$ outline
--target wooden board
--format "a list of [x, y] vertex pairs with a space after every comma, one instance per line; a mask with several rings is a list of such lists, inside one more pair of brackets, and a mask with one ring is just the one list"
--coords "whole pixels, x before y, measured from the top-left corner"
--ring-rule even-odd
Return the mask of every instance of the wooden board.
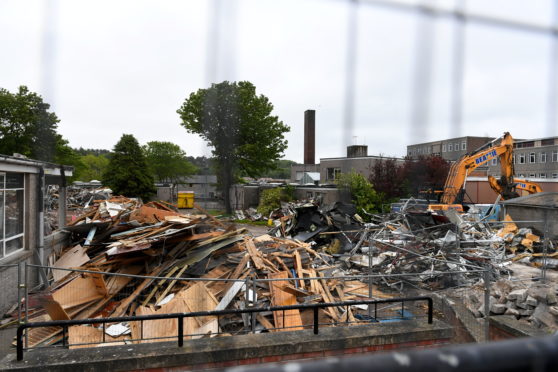
[[61, 288], [55, 291], [52, 295], [54, 300], [56, 301], [65, 309], [80, 305], [91, 301], [105, 297], [107, 294], [107, 289], [101, 274], [86, 274], [83, 276], [79, 276]]
[[[175, 299], [183, 299], [187, 305], [190, 312], [209, 311], [215, 310], [219, 302], [207, 288], [203, 282], [197, 282], [196, 284], [186, 289], [179, 292], [175, 295]], [[200, 326], [211, 321], [215, 317], [197, 317], [196, 319]]]
[[[280, 331], [284, 331], [303, 330], [302, 321], [299, 310], [295, 309], [294, 310], [278, 311], [274, 311], [273, 314], [275, 326]], [[288, 281], [269, 281], [271, 296], [271, 302], [272, 306], [288, 306], [297, 304], [296, 297], [290, 293], [287, 292], [282, 289], [283, 286], [288, 285]], [[268, 274], [268, 279], [288, 278], [288, 274], [285, 270], [281, 272]]]
[[[54, 263], [53, 268], [64, 268], [66, 269], [79, 267], [86, 263], [90, 260], [89, 256], [86, 253], [85, 249], [79, 245], [78, 245], [68, 250], [59, 260]], [[59, 281], [71, 273], [71, 271], [52, 269], [53, 277], [55, 283]]]
[[[70, 349], [89, 348], [98, 346], [102, 344], [107, 346], [124, 345], [124, 341], [129, 339], [130, 335], [122, 335], [118, 337], [113, 337], [109, 335], [105, 335], [105, 343], [103, 343], [103, 330], [95, 328], [91, 326], [80, 325], [78, 326], [72, 326], [68, 328], [68, 341]], [[78, 345], [80, 344], [89, 344], [87, 345]]]

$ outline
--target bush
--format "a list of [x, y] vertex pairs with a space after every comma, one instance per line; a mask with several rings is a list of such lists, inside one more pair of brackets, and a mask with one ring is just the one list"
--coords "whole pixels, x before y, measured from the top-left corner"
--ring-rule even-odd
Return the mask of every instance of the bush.
[[267, 189], [262, 191], [257, 211], [266, 217], [269, 216], [272, 211], [280, 207], [280, 202], [288, 202], [293, 200], [294, 191], [293, 187], [288, 186], [284, 188], [276, 187], [278, 188]]
[[[381, 199], [377, 192], [374, 190], [373, 185], [369, 182], [360, 174], [353, 171], [351, 173], [345, 174], [340, 174], [337, 183], [340, 188], [344, 188], [350, 190], [352, 201], [355, 205], [358, 211], [363, 210], [369, 213], [376, 213], [381, 207]], [[360, 216], [362, 217], [366, 219], [365, 216]]]

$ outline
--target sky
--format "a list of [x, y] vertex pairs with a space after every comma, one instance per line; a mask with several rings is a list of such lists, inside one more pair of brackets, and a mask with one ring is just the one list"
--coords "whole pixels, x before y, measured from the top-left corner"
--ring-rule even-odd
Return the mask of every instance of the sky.
[[[142, 145], [150, 141], [168, 141], [176, 143], [191, 156], [211, 155], [211, 150], [203, 140], [183, 129], [176, 111], [189, 94], [214, 82], [248, 80], [273, 103], [275, 115], [291, 128], [285, 158], [299, 162], [303, 160], [303, 121], [305, 109], [316, 109], [316, 158], [345, 156], [347, 145], [365, 144], [370, 155], [404, 156], [408, 144], [444, 139], [455, 134], [498, 137], [508, 130], [515, 138], [535, 138], [558, 135], [557, 125], [548, 126], [551, 38], [543, 34], [528, 33], [469, 22], [465, 29], [465, 56], [463, 63], [462, 125], [457, 129], [451, 123], [452, 72], [455, 23], [450, 17], [426, 18], [415, 13], [378, 5], [378, 1], [316, 0], [95, 0], [0, 0], [0, 87], [13, 91], [23, 84], [42, 95], [60, 119], [58, 131], [75, 147], [111, 149], [123, 134], [133, 134]], [[552, 24], [553, 8], [551, 0], [467, 0], [466, 9], [472, 13], [547, 26]], [[424, 3], [452, 10], [459, 0], [437, 0]], [[352, 105], [346, 105], [346, 86], [354, 87]], [[347, 107], [352, 108], [352, 124], [347, 122]]]

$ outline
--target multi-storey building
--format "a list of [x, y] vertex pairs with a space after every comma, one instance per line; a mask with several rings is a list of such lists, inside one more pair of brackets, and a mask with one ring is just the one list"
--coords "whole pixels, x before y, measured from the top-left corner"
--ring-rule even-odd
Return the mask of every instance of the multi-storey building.
[[[545, 138], [524, 140], [516, 140], [514, 144], [514, 168], [516, 177], [530, 179], [558, 179], [558, 137], [549, 137]], [[488, 174], [495, 176], [500, 176], [500, 165], [498, 159], [492, 159], [488, 165]]]
[[424, 143], [416, 144], [407, 146], [407, 157], [416, 158], [420, 156], [438, 155], [449, 161], [455, 161], [465, 154], [472, 151], [493, 140], [495, 138], [489, 137], [482, 137], [464, 136], [466, 137], [461, 137]]

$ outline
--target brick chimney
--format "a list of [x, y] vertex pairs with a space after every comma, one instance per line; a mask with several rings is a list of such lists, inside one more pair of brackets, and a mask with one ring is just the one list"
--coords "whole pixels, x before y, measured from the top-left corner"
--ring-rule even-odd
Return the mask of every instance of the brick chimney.
[[304, 164], [315, 164], [315, 110], [306, 110], [304, 113]]

